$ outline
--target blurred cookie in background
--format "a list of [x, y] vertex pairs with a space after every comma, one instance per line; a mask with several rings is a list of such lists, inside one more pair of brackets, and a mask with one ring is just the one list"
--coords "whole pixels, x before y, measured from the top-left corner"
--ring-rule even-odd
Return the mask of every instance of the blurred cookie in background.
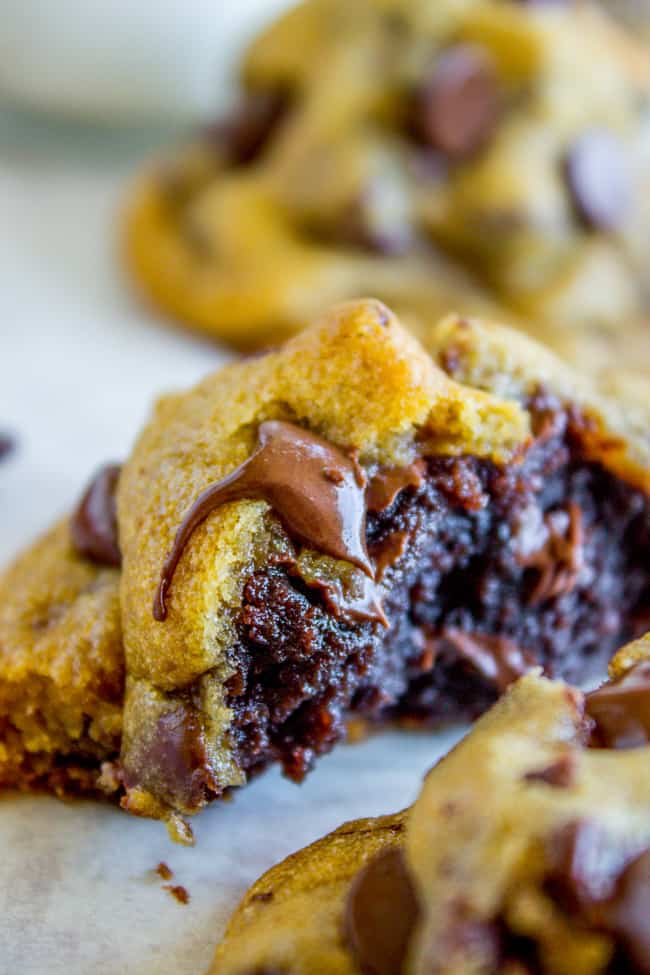
[[[153, 303], [179, 321], [245, 349], [284, 339], [333, 300], [370, 293], [388, 301], [417, 333], [449, 309], [532, 322], [529, 329], [575, 360], [594, 359], [593, 368], [627, 364], [636, 369], [648, 355], [645, 320], [650, 304], [644, 248], [650, 219], [650, 66], [645, 49], [613, 21], [587, 5], [510, 3], [503, 0], [427, 3], [417, 0], [363, 0], [351, 6], [340, 0], [307, 0], [267, 29], [251, 47], [240, 69], [244, 93], [236, 113], [203, 129], [194, 142], [146, 172], [132, 193], [126, 217], [125, 256], [135, 282]], [[623, 339], [628, 332], [642, 336], [638, 346]]]

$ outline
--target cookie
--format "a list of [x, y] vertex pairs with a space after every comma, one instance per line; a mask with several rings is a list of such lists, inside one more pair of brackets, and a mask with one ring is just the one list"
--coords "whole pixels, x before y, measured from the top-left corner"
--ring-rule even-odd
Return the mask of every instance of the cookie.
[[[97, 701], [79, 706], [75, 736], [40, 748], [57, 769], [88, 753], [88, 788], [98, 780], [132, 812], [177, 820], [176, 814], [192, 813], [275, 762], [296, 782], [345, 735], [347, 719], [437, 724], [473, 718], [490, 706], [510, 682], [536, 665], [581, 680], [642, 626], [649, 607], [650, 451], [644, 410], [605, 396], [532, 340], [501, 326], [449, 316], [426, 334], [427, 351], [376, 301], [342, 305], [275, 352], [226, 367], [190, 391], [161, 400], [121, 472], [111, 465], [93, 478], [68, 525], [57, 529], [57, 546], [26, 554], [23, 575], [11, 570], [4, 580], [0, 643], [0, 701], [7, 683], [13, 703], [2, 714], [17, 754], [38, 755], [38, 742], [21, 733], [22, 684], [12, 685], [12, 645], [20, 648], [24, 682], [42, 667], [30, 615], [27, 639], [18, 625], [24, 603], [48, 623], [47, 666], [71, 684], [80, 667], [86, 686], [97, 686]], [[107, 699], [118, 722], [105, 751], [89, 752], [86, 727]], [[51, 726], [75, 704], [67, 683], [57, 699], [55, 681], [47, 684]], [[92, 636], [107, 657], [84, 650], [85, 624], [92, 617]], [[120, 673], [126, 659], [126, 701], [122, 710], [122, 685], [100, 675]], [[68, 677], [68, 643], [81, 641]], [[112, 598], [98, 603], [105, 585]]]
[[[594, 744], [588, 701], [570, 686], [531, 674], [520, 679], [452, 752], [429, 773], [415, 805], [402, 816], [403, 826], [395, 840], [361, 859], [369, 822], [349, 825], [269, 871], [250, 891], [232, 918], [210, 971], [224, 975], [252, 975], [260, 972], [394, 975], [500, 973], [511, 975], [533, 971], [546, 975], [595, 975], [614, 971], [642, 975], [650, 970], [648, 927], [650, 851], [650, 793], [646, 773], [648, 747], [615, 751]], [[349, 844], [350, 858], [341, 855], [342, 843]]]
[[59, 793], [98, 793], [102, 764], [116, 761], [120, 751], [124, 684], [124, 662], [119, 605], [119, 569], [95, 563], [74, 548], [68, 519], [59, 523], [21, 555], [0, 579], [0, 787], [43, 788]]
[[[538, 662], [565, 674], [583, 676], [633, 631], [647, 604], [649, 526], [647, 433], [625, 428], [626, 420], [551, 356], [507, 331], [447, 321], [429, 343], [447, 369], [466, 368], [469, 386], [453, 382], [377, 302], [346, 305], [272, 354], [228, 367], [189, 393], [162, 400], [123, 469], [117, 496], [123, 558], [121, 593], [128, 673], [122, 756], [128, 808], [144, 814], [191, 813], [275, 760], [297, 781], [344, 735], [344, 717], [351, 711], [369, 719], [400, 717], [435, 722], [475, 716], [512, 680]], [[458, 335], [491, 335], [491, 342], [472, 344], [483, 369], [466, 366]]]
[[250, 48], [241, 68], [245, 95], [236, 115], [207, 129], [195, 142], [144, 175], [129, 203], [126, 222], [126, 261], [141, 289], [157, 305], [184, 323], [244, 348], [270, 345], [296, 331], [333, 301], [368, 294], [387, 300], [419, 334], [449, 310], [500, 318], [529, 329], [580, 364], [649, 366], [647, 342], [650, 313], [645, 253], [650, 215], [647, 148], [650, 125], [650, 71], [646, 50], [587, 4], [530, 4], [479, 0], [431, 5], [426, 2], [307, 0], [268, 28]]

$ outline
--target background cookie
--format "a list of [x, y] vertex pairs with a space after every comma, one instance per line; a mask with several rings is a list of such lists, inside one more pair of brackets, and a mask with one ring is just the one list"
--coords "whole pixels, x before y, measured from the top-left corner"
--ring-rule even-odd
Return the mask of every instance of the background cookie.
[[620, 340], [627, 327], [638, 329], [649, 308], [644, 250], [650, 207], [647, 152], [649, 69], [646, 51], [584, 4], [525, 4], [480, 0], [460, 4], [392, 3], [309, 0], [282, 18], [253, 44], [241, 70], [247, 94], [237, 115], [213, 126], [194, 144], [145, 176], [134, 192], [127, 216], [126, 255], [136, 280], [156, 303], [183, 321], [243, 347], [269, 344], [296, 330], [333, 300], [370, 293], [386, 300], [417, 330], [452, 309], [526, 321], [560, 348], [567, 327], [577, 332], [566, 351], [582, 361], [594, 335], [596, 367], [615, 357], [639, 367], [639, 357]]

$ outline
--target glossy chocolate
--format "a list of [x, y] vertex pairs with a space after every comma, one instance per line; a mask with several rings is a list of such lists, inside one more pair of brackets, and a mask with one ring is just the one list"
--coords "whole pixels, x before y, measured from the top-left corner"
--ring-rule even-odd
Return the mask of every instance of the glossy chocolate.
[[333, 444], [302, 428], [284, 421], [266, 421], [259, 426], [258, 445], [251, 457], [225, 478], [207, 488], [193, 504], [184, 518], [163, 567], [154, 602], [154, 618], [162, 622], [166, 617], [166, 594], [183, 551], [194, 531], [215, 509], [228, 502], [246, 499], [267, 501], [277, 514], [289, 535], [298, 543], [334, 558], [349, 562], [363, 571], [370, 579], [374, 579], [374, 570], [366, 550], [365, 535], [366, 510], [364, 492], [365, 478], [357, 463]]
[[371, 479], [366, 490], [366, 501], [368, 512], [379, 513], [387, 509], [395, 500], [401, 491], [407, 488], [418, 489], [423, 483], [426, 470], [426, 464], [421, 458], [406, 466], [385, 468], [377, 472]]
[[121, 554], [119, 548], [115, 493], [121, 469], [118, 464], [109, 464], [100, 469], [87, 488], [70, 520], [70, 532], [73, 545], [80, 555], [96, 563], [108, 566], [119, 567], [121, 563]]
[[404, 958], [418, 917], [418, 905], [402, 850], [396, 846], [377, 855], [357, 874], [351, 886], [346, 903], [344, 921], [346, 940], [363, 975], [400, 975]]
[[647, 745], [650, 741], [650, 661], [640, 661], [619, 679], [610, 681], [586, 695], [586, 712], [594, 723], [591, 746], [620, 749], [631, 748]]

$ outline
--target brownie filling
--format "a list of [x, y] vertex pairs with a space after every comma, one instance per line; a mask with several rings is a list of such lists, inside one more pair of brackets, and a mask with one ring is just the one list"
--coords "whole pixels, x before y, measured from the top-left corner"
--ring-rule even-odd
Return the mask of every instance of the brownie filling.
[[233, 710], [232, 741], [238, 764], [249, 774], [279, 760], [288, 776], [300, 781], [316, 756], [329, 750], [345, 733], [346, 719], [353, 712], [371, 719], [397, 718], [433, 723], [474, 718], [492, 704], [507, 683], [536, 663], [550, 673], [577, 682], [603, 664], [617, 646], [641, 632], [650, 610], [650, 503], [647, 497], [584, 456], [582, 418], [542, 392], [530, 403], [536, 435], [522, 462], [501, 467], [481, 458], [427, 458], [422, 477], [413, 479], [383, 511], [367, 514], [366, 539], [368, 553], [382, 569], [387, 592], [382, 603], [389, 629], [376, 622], [352, 622], [334, 614], [320, 589], [308, 586], [289, 565], [272, 565], [251, 575], [245, 585], [233, 658], [237, 673], [229, 681], [228, 705]]

